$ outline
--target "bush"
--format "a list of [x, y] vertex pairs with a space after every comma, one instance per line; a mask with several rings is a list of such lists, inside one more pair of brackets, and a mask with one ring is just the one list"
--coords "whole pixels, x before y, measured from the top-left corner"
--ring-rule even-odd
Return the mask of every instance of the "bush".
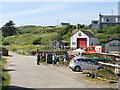
[[36, 45], [41, 45], [41, 37], [38, 38], [34, 40], [33, 39], [33, 44]]
[[111, 69], [108, 69], [104, 70], [100, 70], [96, 72], [96, 77], [100, 77], [104, 79], [111, 80], [117, 80], [117, 78], [118, 80], [117, 75], [115, 75], [113, 70]]
[[2, 48], [2, 55], [4, 56], [8, 56], [8, 52], [9, 52], [6, 48]]
[[11, 44], [7, 41], [3, 41], [2, 45], [3, 44], [4, 45], [8, 45]]
[[98, 33], [104, 33], [104, 31], [102, 30], [97, 30]]

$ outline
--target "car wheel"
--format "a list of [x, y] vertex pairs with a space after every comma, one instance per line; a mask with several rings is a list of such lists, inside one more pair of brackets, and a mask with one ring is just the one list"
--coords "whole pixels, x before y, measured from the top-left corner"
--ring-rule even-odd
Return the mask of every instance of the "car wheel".
[[80, 72], [81, 68], [78, 66], [74, 69], [78, 72]]

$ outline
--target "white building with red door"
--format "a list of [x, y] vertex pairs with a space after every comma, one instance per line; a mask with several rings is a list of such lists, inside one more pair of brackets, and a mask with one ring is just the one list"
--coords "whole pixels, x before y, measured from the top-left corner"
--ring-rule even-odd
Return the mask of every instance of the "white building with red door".
[[97, 43], [98, 39], [94, 36], [96, 35], [94, 35], [88, 31], [78, 30], [80, 31], [78, 31], [74, 34], [71, 36], [70, 48], [72, 49], [83, 48], [87, 48], [85, 47], [97, 45]]

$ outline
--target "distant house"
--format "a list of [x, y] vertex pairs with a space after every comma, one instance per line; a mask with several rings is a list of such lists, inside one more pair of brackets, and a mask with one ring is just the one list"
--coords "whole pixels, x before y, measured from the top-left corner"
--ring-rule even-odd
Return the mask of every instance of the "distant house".
[[106, 43], [105, 47], [105, 51], [108, 52], [120, 52], [120, 38], [114, 38], [110, 40]]
[[103, 15], [99, 14], [99, 20], [92, 20], [91, 23], [91, 29], [96, 30], [102, 29], [108, 26], [115, 26], [120, 25], [120, 15]]
[[63, 50], [67, 48], [68, 46], [68, 42], [64, 40], [54, 40], [52, 43], [52, 47], [56, 50]]
[[98, 39], [94, 36], [96, 35], [94, 35], [88, 31], [79, 30], [71, 36], [70, 48], [72, 49], [81, 48], [85, 48], [89, 46], [97, 45], [97, 43]]
[[70, 23], [65, 23], [61, 22], [60, 26], [70, 26]]

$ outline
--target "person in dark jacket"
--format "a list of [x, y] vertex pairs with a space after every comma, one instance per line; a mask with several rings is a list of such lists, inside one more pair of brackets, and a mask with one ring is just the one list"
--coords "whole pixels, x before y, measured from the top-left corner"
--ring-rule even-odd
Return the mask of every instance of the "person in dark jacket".
[[37, 54], [37, 65], [40, 65], [40, 54]]

